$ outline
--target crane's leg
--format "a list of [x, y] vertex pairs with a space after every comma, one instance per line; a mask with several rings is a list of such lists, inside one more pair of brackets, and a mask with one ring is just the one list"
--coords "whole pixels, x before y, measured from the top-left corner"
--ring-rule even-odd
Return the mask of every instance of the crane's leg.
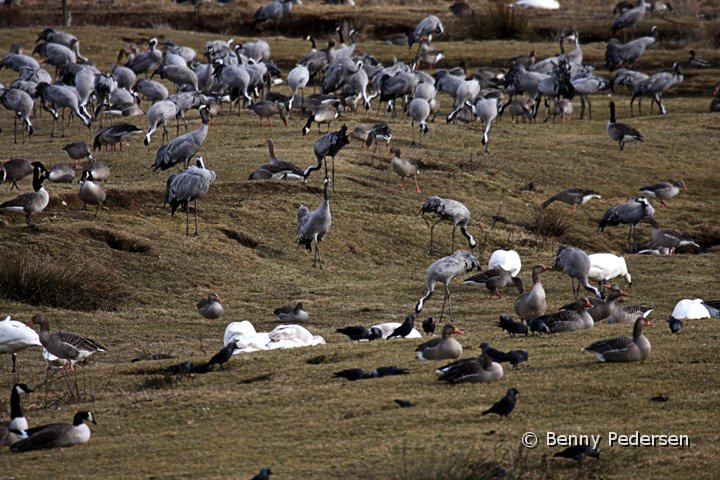
[[186, 235], [189, 235], [189, 202], [190, 201], [186, 202]]
[[453, 321], [452, 304], [451, 299], [451, 295], [449, 289], [449, 285], [446, 284], [445, 287], [448, 304], [449, 313], [451, 321]]
[[446, 287], [446, 292], [444, 296], [443, 302], [441, 310], [440, 322], [442, 322], [442, 321], [444, 314], [444, 310], [446, 302], [448, 298], [448, 294], [447, 285]]
[[335, 174], [335, 158], [333, 155], [332, 160], [332, 190], [334, 194], [335, 192], [334, 186], [335, 184], [334, 178]]
[[456, 251], [455, 250], [455, 243], [456, 229], [456, 225], [453, 225], [452, 236], [452, 252]]
[[14, 118], [14, 143], [17, 144], [17, 115], [15, 115]]
[[589, 96], [584, 96], [583, 98], [587, 101], [588, 107], [589, 119], [591, 122], [592, 118], [592, 110], [591, 103], [589, 99]]
[[167, 130], [167, 129], [164, 124], [162, 125], [163, 129], [163, 133], [162, 140], [163, 144], [167, 143], [168, 140], [169, 142], [169, 136]]
[[433, 245], [434, 229], [437, 224], [442, 220], [438, 220], [430, 226], [430, 234], [431, 232], [430, 245], [429, 252], [432, 256], [433, 250]]
[[195, 235], [199, 235], [198, 218], [198, 213], [197, 200], [195, 200], [194, 203], [194, 207], [195, 227]]
[[12, 356], [12, 373], [16, 373], [16, 353], [13, 353]]

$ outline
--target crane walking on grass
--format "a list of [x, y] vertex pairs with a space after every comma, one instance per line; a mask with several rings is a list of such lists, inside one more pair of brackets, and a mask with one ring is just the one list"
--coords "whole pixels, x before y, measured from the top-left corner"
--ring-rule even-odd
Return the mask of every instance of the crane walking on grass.
[[195, 231], [195, 235], [199, 235], [197, 208], [197, 200], [203, 198], [216, 178], [215, 172], [206, 168], [202, 157], [198, 157], [195, 165], [174, 176], [168, 185], [167, 199], [173, 216], [178, 207], [184, 207], [186, 214], [186, 235], [189, 235], [189, 205], [192, 200], [194, 203]]
[[308, 251], [312, 251], [312, 242], [315, 241], [315, 253], [313, 263], [313, 268], [318, 264], [321, 269], [324, 269], [320, 254], [319, 244], [323, 239], [330, 229], [332, 221], [330, 209], [328, 190], [329, 180], [327, 175], [324, 180], [323, 201], [317, 209], [310, 211], [308, 207], [303, 204], [299, 206], [298, 217], [298, 244], [304, 246]]
[[446, 301], [448, 304], [451, 321], [453, 321], [452, 306], [449, 288], [449, 284], [452, 279], [458, 275], [468, 273], [473, 270], [480, 268], [480, 263], [478, 259], [469, 252], [465, 250], [458, 250], [452, 254], [437, 260], [428, 267], [426, 275], [427, 293], [417, 303], [415, 308], [416, 316], [421, 312], [424, 306], [425, 302], [433, 296], [436, 282], [443, 282], [445, 286], [445, 294], [441, 311], [440, 322], [442, 321]]

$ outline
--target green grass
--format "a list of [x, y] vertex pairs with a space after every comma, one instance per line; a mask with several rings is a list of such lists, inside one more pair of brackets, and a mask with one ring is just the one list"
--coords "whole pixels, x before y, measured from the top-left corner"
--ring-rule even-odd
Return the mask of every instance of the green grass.
[[[526, 477], [577, 478], [577, 469], [571, 462], [542, 466], [542, 456], [554, 451], [543, 446], [517, 460], [522, 432], [603, 433], [607, 431], [690, 434], [692, 448], [607, 448], [587, 475], [605, 478], [635, 478], [641, 470], [656, 478], [711, 478], [714, 474], [720, 387], [715, 320], [688, 321], [680, 336], [672, 336], [663, 321], [679, 298], [712, 298], [717, 295], [717, 246], [696, 255], [626, 256], [633, 279], [629, 301], [652, 305], [657, 326], [647, 331], [654, 351], [644, 364], [602, 365], [579, 349], [599, 339], [630, 333], [630, 326], [598, 324], [593, 330], [547, 337], [510, 338], [493, 325], [500, 313], [512, 311], [513, 295], [488, 302], [486, 292], [452, 283], [456, 323], [467, 332], [461, 339], [468, 356], [477, 355], [484, 340], [501, 349], [527, 348], [531, 360], [493, 385], [442, 385], [435, 382], [434, 365], [415, 360], [413, 340], [351, 344], [334, 330], [340, 326], [402, 320], [424, 292], [425, 268], [450, 248], [450, 227], [441, 224], [435, 233], [439, 255], [427, 255], [429, 231], [416, 213], [428, 194], [462, 200], [472, 210], [471, 234], [488, 241], [483, 261], [493, 249], [507, 245], [521, 252], [525, 282], [531, 265], [552, 262], [558, 243], [621, 254], [627, 234], [625, 228], [595, 232], [604, 208], [620, 203], [647, 183], [682, 177], [690, 187], [656, 215], [660, 224], [699, 236], [716, 229], [718, 132], [720, 117], [706, 112], [717, 71], [686, 71], [686, 83], [666, 97], [669, 115], [629, 119], [628, 97], [618, 92], [619, 118], [638, 128], [647, 139], [620, 152], [606, 135], [607, 97], [594, 97], [594, 121], [529, 125], [498, 121], [491, 133], [490, 155], [481, 155], [479, 126], [431, 124], [427, 147], [413, 151], [409, 121], [390, 121], [397, 143], [406, 155], [426, 164], [419, 179], [424, 195], [401, 189], [386, 160], [370, 169], [368, 155], [355, 141], [338, 156], [336, 193], [332, 197], [333, 227], [324, 242], [325, 271], [311, 269], [311, 256], [295, 245], [297, 208], [301, 202], [315, 208], [320, 202], [321, 175], [313, 175], [307, 183], [251, 183], [244, 179], [268, 158], [264, 139], [273, 137], [277, 155], [305, 167], [314, 161], [311, 148], [316, 135], [300, 136], [303, 119], [293, 114], [289, 127], [261, 128], [252, 114], [216, 117], [201, 153], [219, 178], [200, 205], [201, 237], [185, 237], [183, 220], [161, 208], [166, 174], [149, 174], [159, 136], [148, 149], [137, 136], [121, 152], [96, 154], [112, 168], [107, 207], [97, 219], [76, 201], [77, 185], [48, 185], [52, 204], [34, 219], [38, 230], [27, 230], [22, 215], [2, 214], [0, 232], [4, 252], [36, 252], [57, 260], [71, 253], [112, 271], [130, 293], [114, 312], [43, 308], [52, 329], [77, 332], [102, 342], [110, 349], [78, 369], [82, 396], [95, 401], [46, 409], [43, 392], [24, 399], [30, 425], [69, 420], [77, 409], [93, 409], [99, 422], [88, 445], [15, 457], [0, 451], [0, 466], [17, 478], [71, 478], [81, 466], [88, 476], [124, 478], [249, 478], [267, 464], [279, 478], [421, 478], [420, 471], [441, 472], [474, 459], [500, 463]], [[309, 330], [326, 337], [327, 346], [237, 355], [223, 371], [171, 380], [136, 373], [187, 359], [202, 361], [220, 349], [226, 323], [247, 318], [262, 332], [274, 328], [273, 308], [300, 299], [310, 314]], [[595, 189], [604, 195], [570, 216], [564, 204], [550, 206], [566, 214], [570, 228], [561, 238], [538, 238], [521, 226], [534, 218], [537, 205], [557, 191], [572, 185]], [[22, 157], [50, 164], [67, 161], [60, 147], [71, 140], [91, 140], [91, 133], [77, 125], [66, 139], [50, 139], [48, 114], [35, 118], [36, 134], [30, 144], [12, 144], [12, 117], [0, 109], [4, 158]], [[83, 51], [103, 68], [112, 61], [124, 38], [173, 37], [199, 50], [210, 34], [151, 30], [77, 28]], [[438, 43], [448, 58], [497, 65], [534, 47], [542, 55], [555, 53], [555, 44], [518, 42]], [[8, 412], [7, 393], [15, 381], [40, 386], [46, 377], [38, 349], [20, 353], [18, 374], [11, 375], [5, 357], [0, 382], [0, 411]], [[352, 367], [373, 368], [383, 365], [408, 366], [411, 375], [352, 382], [332, 378], [333, 372]], [[517, 408], [509, 420], [478, 416], [511, 386], [521, 391]], [[571, 295], [566, 275], [550, 272], [543, 276], [551, 310], [567, 303]], [[213, 290], [226, 300], [226, 315], [219, 321], [204, 320], [195, 312], [195, 303]], [[270, 40], [274, 58], [285, 68], [305, 52], [307, 44], [282, 38]], [[652, 47], [639, 66], [649, 72], [686, 55], [684, 51]], [[364, 41], [359, 47], [386, 60], [408, 57], [407, 49]], [[0, 31], [0, 44], [32, 45], [37, 29]], [[2, 298], [2, 312], [27, 321], [39, 307]], [[141, 365], [128, 363], [135, 355], [154, 352], [171, 353], [179, 359]], [[589, 63], [602, 64], [603, 45], [584, 46]], [[62, 397], [67, 388], [60, 381], [50, 384], [49, 401]], [[135, 252], [109, 247], [112, 238], [143, 247]], [[344, 116], [351, 129], [357, 122], [381, 119], [357, 113]], [[429, 301], [422, 315], [439, 315], [440, 295]], [[392, 399], [412, 399], [418, 407], [399, 410]], [[648, 401], [658, 393], [671, 397], [665, 404]], [[719, 64], [720, 54], [705, 50], [703, 56]], [[495, 214], [509, 220], [489, 229]], [[0, 186], [1, 201], [16, 195]], [[460, 168], [472, 154], [474, 170]], [[2, 70], [0, 80], [8, 84], [13, 74]], [[146, 129], [145, 117], [128, 120]], [[242, 383], [268, 373], [270, 380]], [[28, 179], [19, 182], [23, 192], [31, 187]], [[639, 228], [641, 238], [649, 238], [649, 228]], [[198, 124], [197, 114], [191, 114], [191, 129]], [[522, 190], [532, 180], [537, 191]], [[443, 113], [451, 101], [442, 95]]]

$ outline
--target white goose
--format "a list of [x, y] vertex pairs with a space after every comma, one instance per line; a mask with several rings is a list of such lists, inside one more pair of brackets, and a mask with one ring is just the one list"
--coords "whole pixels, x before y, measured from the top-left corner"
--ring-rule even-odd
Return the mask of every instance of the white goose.
[[512, 277], [516, 277], [519, 273], [521, 269], [521, 260], [519, 254], [514, 250], [508, 250], [500, 249], [493, 252], [488, 262], [488, 270], [495, 268], [500, 268], [506, 271], [509, 271]]
[[711, 318], [711, 314], [708, 309], [703, 303], [703, 299], [682, 299], [676, 304], [672, 313], [672, 317], [680, 320], [683, 319], [698, 319]]
[[40, 342], [38, 334], [24, 323], [14, 320], [9, 315], [2, 321], [0, 321], [0, 354], [12, 353], [12, 372], [16, 372], [16, 353], [26, 348], [33, 346], [42, 346]]
[[257, 333], [251, 322], [245, 320], [240, 322], [232, 322], [227, 325], [224, 335], [223, 345], [226, 345], [231, 342], [235, 342], [237, 347], [233, 354], [253, 352], [261, 350], [267, 350], [267, 345], [270, 341], [269, 335], [265, 332]]
[[270, 342], [267, 345], [268, 349], [274, 349], [291, 348], [320, 345], [326, 343], [323, 337], [313, 334], [305, 328], [299, 325], [279, 325], [269, 333]]

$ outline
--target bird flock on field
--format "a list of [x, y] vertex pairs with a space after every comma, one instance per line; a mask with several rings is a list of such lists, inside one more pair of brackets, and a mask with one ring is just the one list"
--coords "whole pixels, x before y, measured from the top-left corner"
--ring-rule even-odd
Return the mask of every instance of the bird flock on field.
[[[335, 160], [353, 139], [375, 156], [380, 145], [386, 149], [388, 163], [403, 183], [411, 178], [418, 195], [420, 166], [394, 145], [393, 121], [399, 116], [410, 119], [413, 147], [421, 148], [432, 140], [431, 124], [440, 113], [440, 93], [449, 96], [452, 105], [444, 111], [446, 123], [468, 124], [479, 120], [483, 125], [478, 141], [489, 154], [492, 126], [507, 110], [515, 120], [534, 122], [544, 107], [547, 120], [571, 121], [574, 96], [581, 99], [580, 119], [592, 117], [591, 97], [610, 89], [629, 88], [631, 115], [637, 99], [639, 115], [644, 96], [661, 116], [668, 113], [661, 97], [683, 81], [683, 70], [710, 66], [692, 50], [688, 61], [648, 74], [632, 70], [638, 59], [662, 37], [656, 26], [635, 39], [636, 30], [649, 6], [644, 0], [618, 11], [604, 55], [612, 78], [598, 77], [584, 61], [579, 32], [570, 28], [559, 35], [560, 54], [540, 60], [534, 51], [509, 59], [505, 69], [481, 67], [471, 74], [464, 65], [438, 69], [439, 63], [451, 60], [431, 42], [446, 33], [442, 21], [433, 14], [421, 20], [403, 39], [411, 50], [408, 62], [397, 59], [388, 66], [361, 50], [358, 32], [339, 29], [324, 49], [310, 36], [311, 48], [285, 76], [271, 60], [270, 46], [262, 39], [240, 43], [229, 40], [207, 41], [201, 53], [175, 42], [149, 38], [145, 50], [133, 44], [121, 47], [117, 62], [104, 71], [82, 55], [78, 38], [68, 33], [45, 28], [30, 56], [14, 44], [0, 65], [19, 74], [8, 87], [0, 85], [0, 102], [14, 117], [13, 141], [31, 142], [34, 135], [49, 130], [51, 138], [86, 128], [94, 134], [91, 142], [78, 140], [61, 147], [73, 163], [46, 164], [17, 158], [0, 164], [0, 182], [21, 191], [20, 181], [32, 175], [32, 190], [2, 201], [0, 209], [23, 214], [28, 227], [51, 202], [47, 183], [72, 183], [80, 170], [78, 195], [84, 209], [91, 205], [97, 217], [107, 201], [106, 181], [112, 179], [110, 166], [94, 157], [141, 137], [148, 149], [147, 166], [154, 173], [171, 171], [166, 178], [157, 177], [172, 215], [179, 209], [186, 215], [186, 235], [190, 235], [190, 210], [199, 236], [198, 201], [206, 197], [217, 180], [212, 158], [199, 155], [206, 143], [220, 141], [213, 135], [212, 122], [230, 121], [232, 114], [256, 118], [260, 125], [272, 126], [274, 116], [287, 127], [289, 118], [301, 117], [298, 137], [310, 135], [315, 163], [305, 167], [277, 157], [273, 140], [267, 138], [268, 161], [249, 174], [248, 180], [308, 182], [314, 171], [323, 171], [322, 194], [315, 204], [298, 206], [296, 243], [313, 254], [313, 267], [325, 268], [328, 256], [321, 256], [320, 245], [332, 229], [331, 199], [335, 191]], [[486, 289], [489, 299], [511, 296], [514, 313], [501, 314], [496, 325], [513, 337], [555, 334], [592, 328], [596, 322], [623, 323], [630, 335], [596, 341], [582, 350], [605, 362], [644, 361], [652, 350], [644, 329], [651, 325], [652, 306], [624, 303], [625, 291], [614, 280], [619, 277], [632, 284], [625, 258], [606, 252], [589, 254], [573, 246], [560, 246], [554, 260], [531, 266], [529, 289], [520, 276], [522, 261], [516, 250], [496, 249], [484, 270], [476, 251], [469, 208], [457, 200], [431, 195], [418, 204], [418, 214], [429, 227], [429, 254], [436, 257], [436, 227], [445, 222], [452, 226], [452, 251], [428, 264], [423, 294], [403, 322], [345, 326], [336, 330], [354, 342], [423, 337], [414, 324], [433, 297], [439, 281], [444, 288], [438, 322], [431, 316], [422, 321], [422, 331], [432, 338], [416, 346], [417, 359], [450, 363], [437, 367], [437, 379], [451, 384], [496, 382], [505, 376], [504, 362], [515, 368], [530, 359], [527, 350], [499, 351], [483, 342], [479, 356], [463, 357], [463, 346], [455, 337], [464, 333], [455, 323], [450, 286], [456, 277], [467, 276], [462, 283]], [[630, 189], [628, 201], [605, 210], [597, 229], [627, 225], [629, 252], [668, 255], [684, 249], [701, 250], [701, 245], [675, 228], [662, 228], [657, 214], [688, 185], [680, 179]], [[273, 313], [282, 324], [270, 332], [257, 332], [249, 322], [232, 322], [226, 329], [223, 348], [202, 366], [187, 361], [173, 367], [177, 373], [207, 373], [241, 352], [316, 345], [326, 342], [303, 327], [310, 317], [301, 303], [279, 307]], [[27, 324], [8, 318], [0, 323], [0, 353], [11, 353], [14, 372], [16, 352], [41, 345], [49, 367], [75, 372], [76, 363], [107, 349], [101, 343], [71, 332], [50, 332], [48, 318], [38, 313]], [[0, 443], [17, 452], [81, 444], [89, 441], [93, 412], [76, 412], [72, 422], [30, 427], [22, 414], [19, 396], [33, 392], [26, 384], [16, 384], [11, 391], [11, 422], [0, 425]], [[681, 300], [667, 320], [672, 333], [679, 333], [685, 319], [718, 317], [719, 301]], [[565, 273], [571, 280], [574, 301], [550, 313], [542, 280], [548, 271]], [[628, 142], [646, 140], [636, 128], [617, 121], [615, 101], [610, 101], [606, 134], [622, 151]], [[269, 23], [277, 34], [279, 23], [300, 0], [274, 0], [257, 10], [253, 24]], [[545, 209], [560, 201], [572, 207], [572, 211], [603, 194], [585, 188], [570, 187], [550, 196], [541, 206]], [[369, 371], [355, 367], [333, 374], [350, 381], [409, 374], [407, 367], [381, 366]], [[225, 305], [216, 292], [197, 303], [198, 313], [209, 320], [221, 318]], [[519, 390], [510, 387], [505, 396], [482, 413], [507, 417], [517, 405]], [[375, 108], [378, 120], [349, 127], [348, 113]], [[517, 6], [552, 9], [557, 2], [522, 0]], [[637, 245], [637, 226], [649, 225], [652, 241]], [[600, 455], [580, 448], [557, 455], [569, 458]], [[710, 111], [720, 112], [720, 82], [713, 91]], [[185, 114], [197, 110], [201, 123], [191, 130]], [[629, 31], [632, 39], [622, 43], [615, 35]], [[144, 115], [142, 127], [124, 122]], [[272, 89], [287, 82], [289, 96]], [[256, 478], [269, 478], [270, 470], [264, 468]], [[51, 115], [41, 121], [37, 107]], [[415, 404], [397, 399], [403, 409]], [[175, 136], [167, 131], [175, 121]]]

